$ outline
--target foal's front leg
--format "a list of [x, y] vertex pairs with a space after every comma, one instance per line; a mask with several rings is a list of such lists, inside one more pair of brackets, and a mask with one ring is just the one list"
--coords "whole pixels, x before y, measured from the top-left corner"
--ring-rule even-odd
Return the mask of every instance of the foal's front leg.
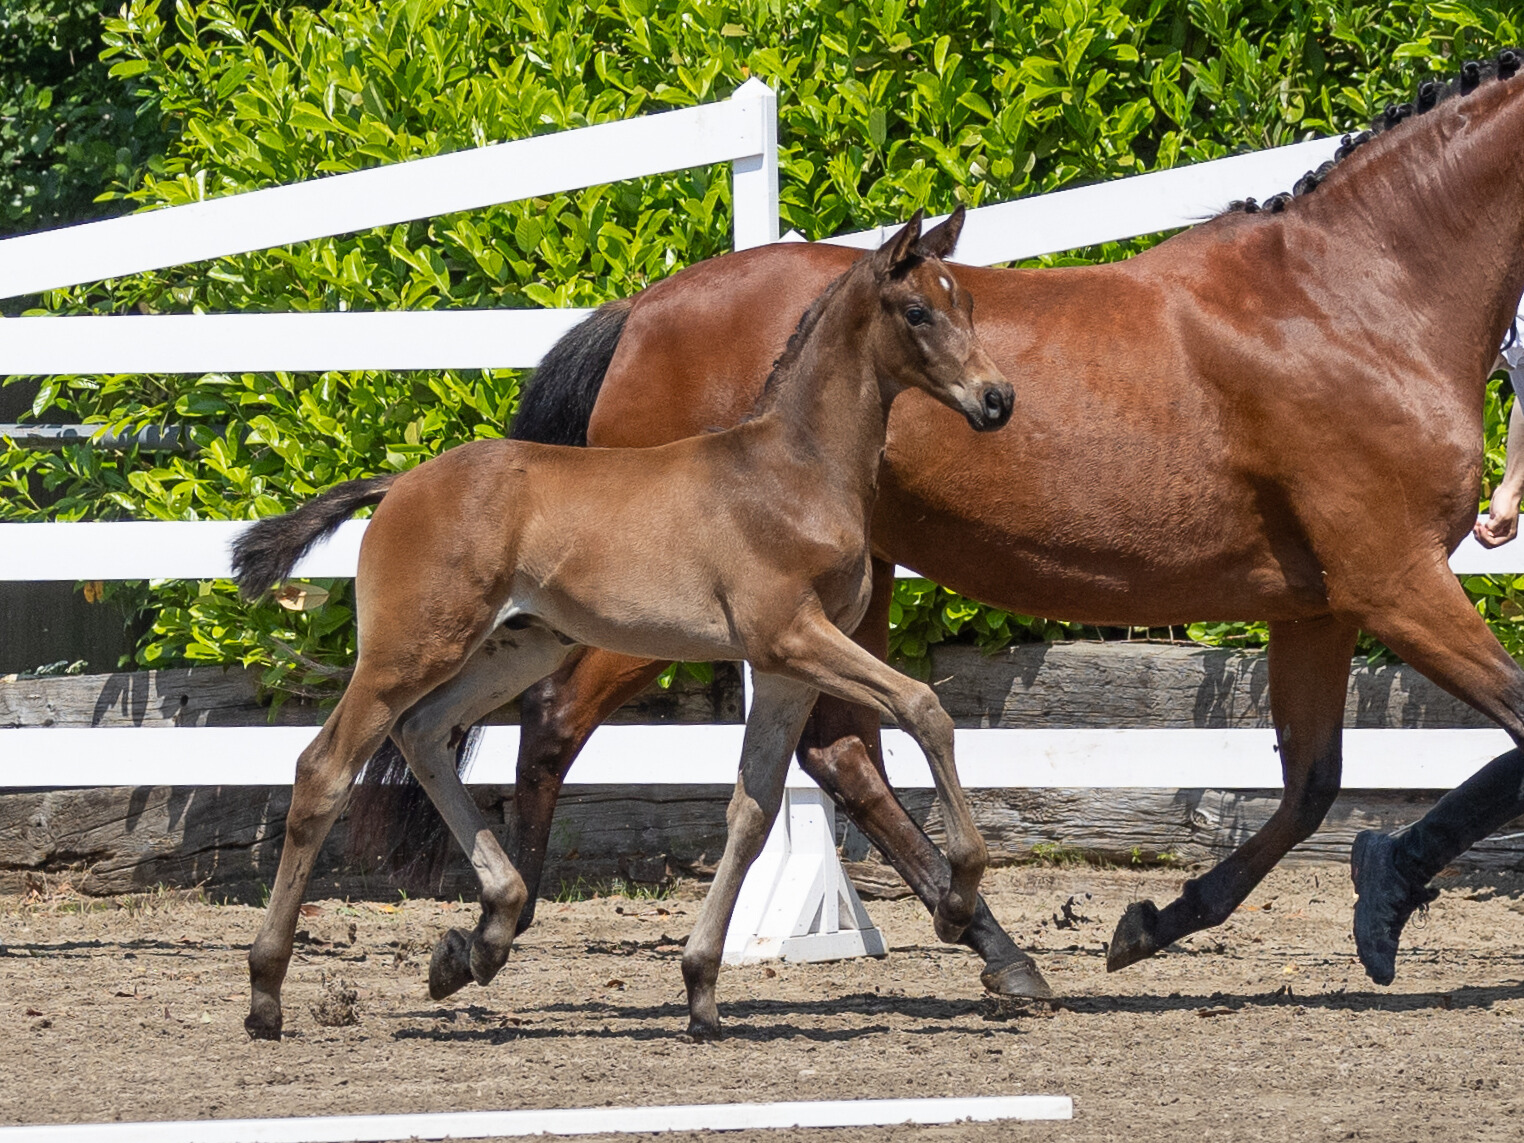
[[978, 885], [987, 864], [988, 851], [973, 822], [972, 814], [958, 779], [954, 758], [952, 719], [944, 711], [931, 688], [894, 670], [852, 641], [818, 612], [804, 612], [775, 643], [768, 658], [768, 668], [795, 678], [836, 697], [885, 712], [916, 741], [926, 755], [945, 816], [948, 836], [947, 855], [951, 868], [950, 884], [932, 914], [938, 938], [955, 944], [972, 922], [979, 903]]
[[684, 950], [682, 968], [690, 1006], [689, 1035], [701, 1039], [717, 1037], [720, 1029], [715, 991], [725, 936], [744, 876], [765, 842], [780, 807], [789, 760], [818, 693], [812, 688], [782, 677], [758, 674], [747, 724], [738, 779], [727, 813], [727, 842], [714, 879]]
[[436, 947], [430, 963], [429, 986], [431, 999], [442, 1000], [472, 981], [486, 986], [506, 962], [528, 891], [523, 879], [504, 851], [456, 772], [457, 743], [473, 724], [557, 668], [573, 649], [544, 628], [499, 629], [488, 637], [454, 678], [427, 696], [401, 718], [393, 734], [414, 773], [469, 858], [481, 884], [481, 917], [473, 933], [451, 928]]

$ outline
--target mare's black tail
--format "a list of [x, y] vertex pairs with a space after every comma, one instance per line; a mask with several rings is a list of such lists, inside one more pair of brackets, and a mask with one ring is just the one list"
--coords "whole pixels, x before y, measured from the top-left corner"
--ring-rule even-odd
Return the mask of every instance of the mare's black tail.
[[547, 353], [529, 380], [509, 435], [516, 440], [583, 447], [587, 446], [587, 429], [601, 386], [625, 325], [632, 301], [625, 299], [607, 303], [562, 337]]
[[289, 576], [295, 564], [318, 541], [332, 532], [358, 508], [379, 503], [398, 474], [386, 475], [342, 483], [287, 513], [258, 521], [234, 542], [232, 564], [235, 578], [245, 599], [253, 599]]
[[[400, 751], [389, 738], [363, 770], [348, 812], [347, 856], [362, 867], [385, 873], [412, 894], [437, 892], [443, 881], [451, 839], [448, 830], [408, 768]], [[631, 301], [621, 300], [605, 304], [566, 334], [551, 348], [527, 383], [509, 435], [513, 440], [586, 447], [587, 429], [599, 391], [623, 331]], [[458, 769], [468, 760], [478, 730], [474, 730], [463, 738], [457, 758]]]

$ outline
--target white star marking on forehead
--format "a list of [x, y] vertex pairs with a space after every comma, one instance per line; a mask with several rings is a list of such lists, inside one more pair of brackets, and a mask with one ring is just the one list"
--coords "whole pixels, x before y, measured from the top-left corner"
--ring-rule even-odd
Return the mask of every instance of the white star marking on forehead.
[[946, 276], [939, 276], [939, 281], [943, 288], [947, 290], [950, 293], [952, 289], [951, 283]]

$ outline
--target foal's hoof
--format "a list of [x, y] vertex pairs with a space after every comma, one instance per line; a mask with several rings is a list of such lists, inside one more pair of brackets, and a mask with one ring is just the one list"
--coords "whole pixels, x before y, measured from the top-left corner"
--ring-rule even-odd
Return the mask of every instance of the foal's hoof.
[[472, 939], [471, 944], [469, 962], [471, 977], [480, 986], [487, 986], [507, 962], [509, 950], [504, 950], [501, 957], [495, 956], [482, 939]]
[[681, 1038], [687, 1042], [700, 1043], [718, 1041], [722, 1035], [720, 1022], [702, 1021], [696, 1018], [690, 1018], [688, 1028]]
[[981, 983], [988, 992], [1003, 999], [1018, 1001], [1025, 1000], [1047, 1002], [1052, 1002], [1055, 996], [1031, 957], [1022, 954], [1018, 958], [999, 965], [987, 966], [981, 974]]
[[429, 974], [429, 992], [431, 999], [438, 1001], [452, 995], [474, 980], [471, 963], [472, 934], [460, 929], [450, 929], [436, 946], [431, 958]]
[[1107, 972], [1114, 972], [1147, 958], [1157, 952], [1161, 946], [1157, 938], [1159, 911], [1151, 900], [1132, 903], [1126, 909], [1115, 930], [1107, 955]]
[[262, 1005], [256, 1002], [244, 1022], [245, 1030], [252, 1040], [279, 1041], [282, 1035], [283, 1018], [279, 1006]]

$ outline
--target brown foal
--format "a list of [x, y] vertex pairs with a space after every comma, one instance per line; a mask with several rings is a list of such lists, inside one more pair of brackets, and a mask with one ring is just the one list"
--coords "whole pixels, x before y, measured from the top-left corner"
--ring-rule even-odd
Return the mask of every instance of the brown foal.
[[[1270, 701], [1286, 783], [1282, 805], [1260, 831], [1161, 910], [1148, 901], [1128, 908], [1109, 950], [1108, 968], [1121, 968], [1229, 916], [1278, 860], [1318, 827], [1339, 789], [1347, 671], [1359, 628], [1371, 632], [1434, 681], [1491, 717], [1524, 745], [1524, 674], [1492, 636], [1447, 567], [1446, 556], [1474, 524], [1481, 468], [1483, 385], [1524, 286], [1524, 81], [1517, 52], [1467, 67], [1452, 86], [1427, 83], [1336, 162], [1260, 208], [1243, 204], [1124, 263], [1043, 270], [958, 269], [959, 280], [978, 300], [981, 336], [998, 365], [1022, 386], [1022, 417], [1005, 433], [975, 437], [913, 394], [894, 408], [873, 532], [875, 595], [856, 639], [883, 655], [893, 561], [1002, 609], [1099, 624], [1162, 626], [1206, 619], [1270, 621]], [[797, 244], [761, 248], [704, 262], [594, 315], [550, 356], [526, 399], [514, 436], [644, 447], [739, 418], [749, 407], [789, 330], [785, 317], [860, 255], [848, 249]], [[597, 724], [664, 666], [591, 651], [526, 695], [516, 793], [520, 868], [536, 887], [556, 797], [571, 760]], [[822, 698], [800, 761], [932, 907], [947, 883], [948, 866], [886, 787], [878, 757], [878, 715]], [[984, 958], [987, 987], [1022, 995], [1042, 985], [983, 906], [963, 938]], [[1451, 849], [1487, 832], [1486, 816], [1473, 814]], [[1524, 799], [1508, 797], [1497, 813], [1524, 813]]]
[[789, 756], [819, 692], [870, 706], [905, 727], [927, 754], [948, 824], [952, 878], [935, 911], [938, 935], [955, 940], [972, 918], [986, 853], [956, 778], [951, 722], [929, 688], [899, 674], [849, 640], [871, 594], [867, 534], [891, 402], [904, 388], [920, 388], [980, 430], [999, 428], [1010, 416], [1013, 394], [973, 335], [971, 302], [940, 258], [956, 242], [957, 221], [921, 236], [919, 215], [882, 250], [845, 270], [806, 313], [750, 418], [737, 427], [652, 449], [582, 450], [499, 440], [463, 445], [404, 474], [344, 484], [285, 516], [262, 521], [237, 542], [234, 561], [245, 593], [257, 594], [288, 573], [298, 555], [360, 505], [380, 502], [361, 547], [356, 592], [360, 652], [351, 683], [314, 742], [300, 757], [276, 885], [249, 959], [253, 999], [245, 1027], [254, 1038], [280, 1037], [280, 995], [301, 900], [316, 853], [361, 767], [391, 735], [474, 866], [482, 885], [482, 916], [474, 932], [453, 931], [437, 948], [430, 969], [430, 995], [439, 1000], [472, 980], [485, 985], [505, 963], [528, 890], [456, 775], [456, 746], [465, 728], [555, 670], [578, 646], [596, 646], [643, 658], [750, 661], [758, 673], [722, 861], [682, 958], [694, 1035], [718, 1032], [715, 986], [725, 931], [741, 881], [778, 811]]

